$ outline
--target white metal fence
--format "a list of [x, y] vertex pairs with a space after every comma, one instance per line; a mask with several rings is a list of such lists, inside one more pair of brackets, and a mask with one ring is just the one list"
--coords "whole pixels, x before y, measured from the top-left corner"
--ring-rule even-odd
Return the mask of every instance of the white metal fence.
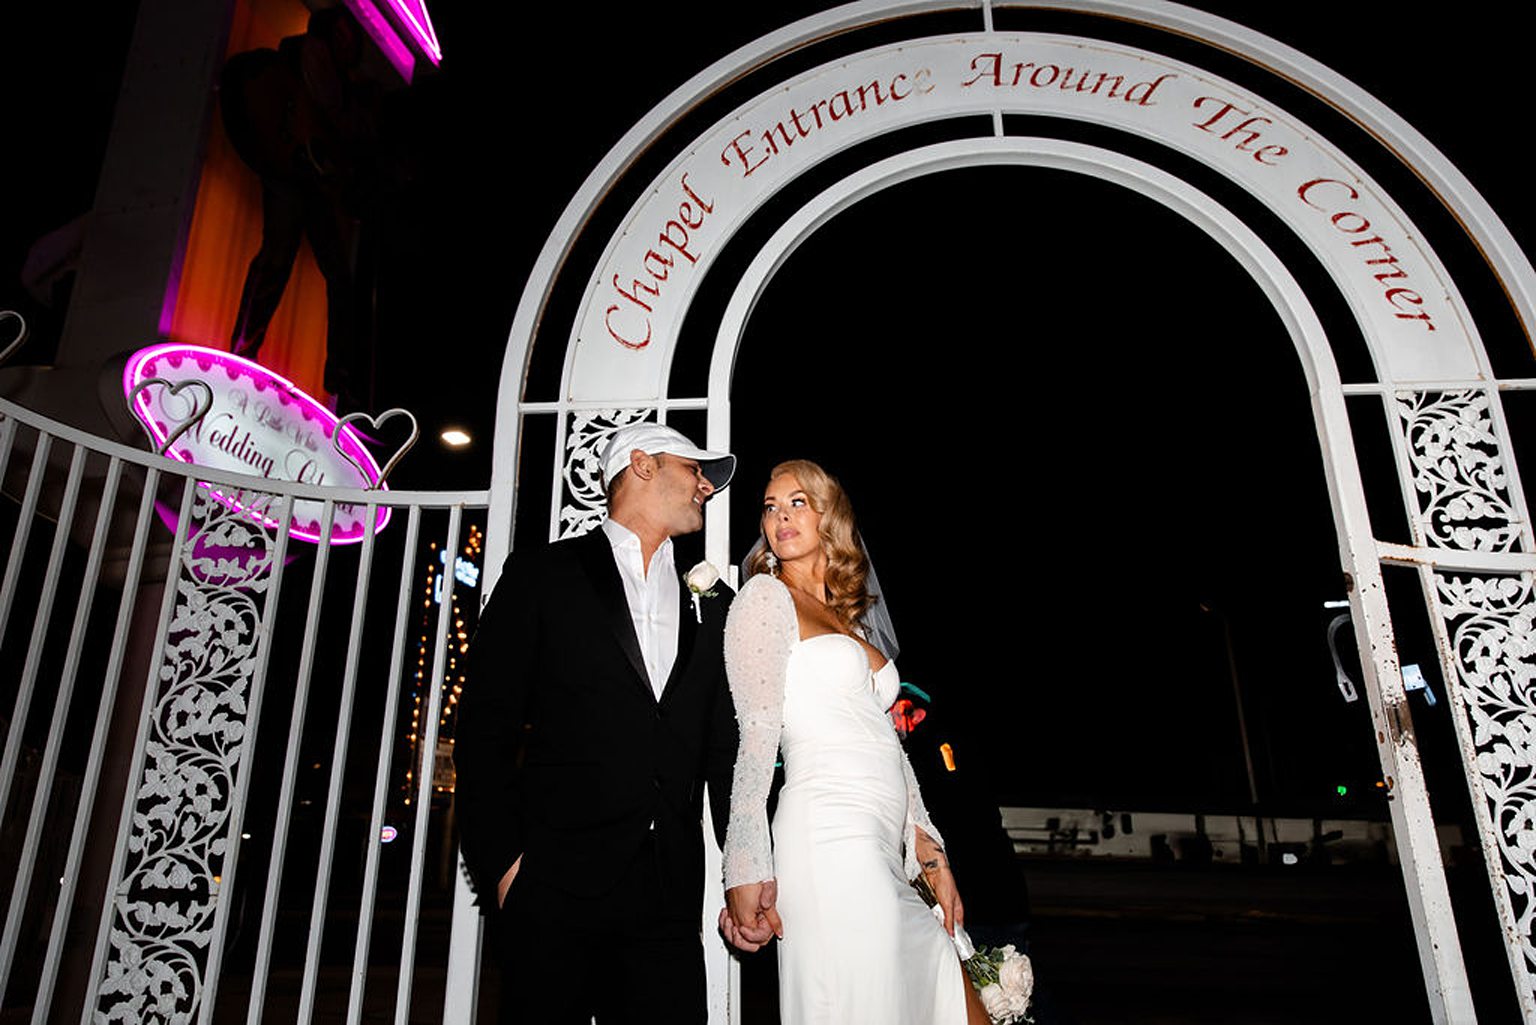
[[[440, 1017], [455, 866], [446, 778], [438, 767], [439, 724], [452, 722], [457, 667], [471, 624], [485, 492], [370, 491], [312, 487], [190, 467], [94, 437], [0, 400], [0, 550], [9, 549], [0, 583], [0, 715], [7, 733], [0, 768], [0, 888], [6, 914], [0, 941], [0, 1005], [6, 1020], [226, 1021], [407, 1019]], [[338, 509], [349, 505], [392, 514], [353, 546], [327, 544]], [[318, 546], [291, 536], [296, 517], [319, 522]]]

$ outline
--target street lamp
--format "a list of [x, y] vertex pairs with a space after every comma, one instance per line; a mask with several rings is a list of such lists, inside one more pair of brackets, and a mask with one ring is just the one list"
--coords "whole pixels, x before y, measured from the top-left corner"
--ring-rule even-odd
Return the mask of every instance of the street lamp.
[[1267, 862], [1267, 849], [1259, 808], [1256, 778], [1248, 732], [1243, 697], [1237, 667], [1229, 619], [1223, 611], [1206, 602], [1199, 602], [1201, 611], [1217, 616], [1221, 622], [1229, 675], [1233, 689], [1235, 706], [1247, 776], [1250, 799], [1255, 822], [1260, 863]]

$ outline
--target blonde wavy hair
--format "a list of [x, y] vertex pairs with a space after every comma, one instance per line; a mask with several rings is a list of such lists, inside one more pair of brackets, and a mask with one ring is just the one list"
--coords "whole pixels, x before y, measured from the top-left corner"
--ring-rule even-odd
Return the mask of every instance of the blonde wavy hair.
[[[827, 606], [842, 623], [851, 629], [878, 598], [867, 589], [868, 559], [859, 538], [850, 500], [838, 480], [813, 461], [799, 459], [781, 462], [770, 471], [769, 481], [784, 474], [793, 476], [807, 495], [811, 506], [821, 517], [818, 534], [827, 562], [824, 584], [827, 594]], [[747, 577], [768, 571], [767, 555], [770, 551], [766, 537], [761, 532], [761, 515], [759, 545], [746, 562]]]

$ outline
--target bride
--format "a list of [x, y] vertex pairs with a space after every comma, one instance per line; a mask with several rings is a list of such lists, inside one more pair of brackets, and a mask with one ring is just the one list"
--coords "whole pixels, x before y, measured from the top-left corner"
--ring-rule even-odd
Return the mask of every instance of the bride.
[[[862, 622], [878, 598], [867, 589], [868, 561], [858, 540], [850, 503], [838, 482], [815, 463], [798, 459], [775, 466], [765, 492], [761, 521], [763, 542], [747, 562], [748, 579], [731, 606], [725, 633], [725, 659], [741, 732], [724, 854], [726, 899], [720, 925], [730, 941], [749, 951], [778, 936], [781, 1022], [785, 1025], [856, 1022], [921, 1025], [984, 1025], [989, 1021], [949, 938], [963, 919], [963, 907], [938, 834], [931, 822], [886, 710], [897, 697], [900, 680], [893, 662], [869, 641]], [[786, 777], [770, 833], [765, 804], [778, 751], [782, 750]], [[945, 914], [942, 927], [909, 882], [921, 874]]]

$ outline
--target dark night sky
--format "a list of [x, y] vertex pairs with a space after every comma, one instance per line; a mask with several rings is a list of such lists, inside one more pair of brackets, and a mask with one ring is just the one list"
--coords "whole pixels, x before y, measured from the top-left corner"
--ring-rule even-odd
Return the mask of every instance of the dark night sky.
[[[1238, 807], [1247, 794], [1218, 613], [1228, 618], [1249, 707], [1260, 792], [1282, 809], [1323, 809], [1336, 777], [1368, 782], [1373, 762], [1364, 707], [1340, 702], [1322, 643], [1322, 600], [1343, 596], [1335, 543], [1301, 369], [1254, 285], [1196, 230], [1137, 196], [1042, 171], [970, 170], [908, 184], [857, 206], [824, 230], [788, 264], [757, 309], [738, 368], [733, 434], [744, 462], [735, 506], [740, 533], [749, 528], [755, 488], [773, 461], [798, 454], [822, 460], [851, 490], [904, 641], [904, 677], [938, 695], [935, 716], [998, 770], [998, 788], [1007, 800], [1147, 807]], [[442, 70], [418, 84], [397, 113], [419, 172], [386, 225], [380, 300], [388, 319], [381, 407], [407, 399], [426, 421], [466, 420], [488, 439], [494, 418], [496, 370], [525, 274], [571, 193], [622, 132], [672, 88], [735, 46], [825, 4], [673, 4], [600, 21], [589, 6], [458, 3], [430, 3], [447, 58]], [[1525, 54], [1492, 5], [1458, 5], [1459, 17], [1425, 25], [1383, 17], [1380, 5], [1204, 3], [1312, 54], [1383, 98], [1453, 158], [1525, 243], [1536, 225], [1504, 102], [1518, 92]], [[3, 237], [8, 306], [15, 267], [30, 240], [88, 207], [131, 18], [122, 13], [86, 37], [67, 31], [76, 15], [57, 5], [28, 5], [20, 37], [33, 44], [12, 117], [11, 195]], [[485, 445], [461, 457], [424, 452], [400, 468], [402, 485], [484, 486], [490, 456]], [[1494, 298], [1477, 309], [1506, 376], [1531, 376], [1529, 353]], [[1130, 227], [1108, 240], [1075, 214], [1088, 206]], [[1406, 659], [1429, 657], [1421, 625], [1398, 624]], [[1419, 719], [1432, 755], [1445, 739], [1444, 706]], [[882, 295], [878, 303], [848, 303], [843, 295]]]

